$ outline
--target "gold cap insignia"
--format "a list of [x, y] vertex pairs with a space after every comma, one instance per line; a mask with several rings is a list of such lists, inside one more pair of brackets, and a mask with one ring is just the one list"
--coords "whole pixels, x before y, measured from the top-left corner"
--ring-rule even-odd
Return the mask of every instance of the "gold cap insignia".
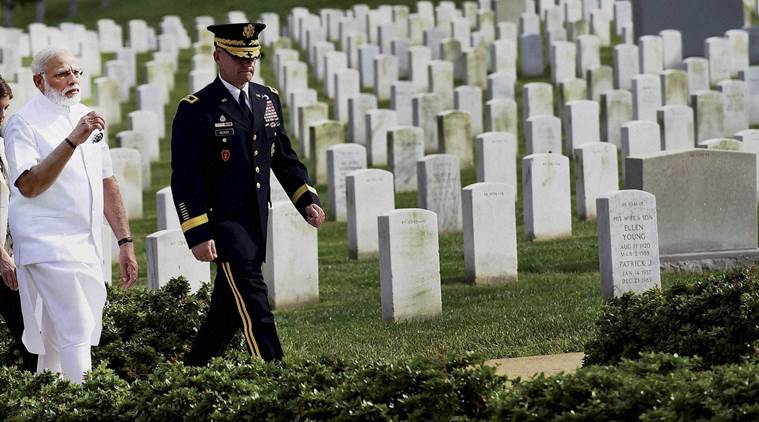
[[244, 27], [242, 34], [245, 38], [250, 38], [252, 37], [254, 33], [254, 29], [252, 24], [248, 24], [248, 25]]

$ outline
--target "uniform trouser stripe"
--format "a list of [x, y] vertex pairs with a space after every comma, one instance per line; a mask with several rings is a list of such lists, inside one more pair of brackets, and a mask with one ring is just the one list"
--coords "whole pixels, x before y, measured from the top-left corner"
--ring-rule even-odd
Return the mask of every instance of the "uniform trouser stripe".
[[250, 351], [257, 357], [261, 357], [261, 355], [252, 330], [252, 322], [242, 297], [236, 287], [232, 273], [232, 272], [229, 262], [225, 263], [222, 263], [222, 268], [232, 291], [243, 325], [243, 333]]

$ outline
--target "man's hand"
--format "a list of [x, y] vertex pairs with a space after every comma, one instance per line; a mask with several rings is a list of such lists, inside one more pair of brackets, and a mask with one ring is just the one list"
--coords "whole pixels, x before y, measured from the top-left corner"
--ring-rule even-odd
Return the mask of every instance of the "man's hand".
[[200, 261], [205, 262], [210, 262], [217, 258], [217, 253], [214, 240], [210, 238], [210, 240], [204, 242], [196, 245], [191, 250], [195, 258]]
[[68, 137], [75, 145], [79, 145], [86, 141], [92, 132], [97, 129], [102, 130], [106, 127], [105, 119], [102, 115], [94, 111], [92, 111], [81, 117], [74, 129]]
[[127, 288], [131, 287], [138, 279], [138, 266], [134, 251], [133, 243], [126, 243], [120, 246], [119, 251], [119, 264], [122, 287]]
[[317, 228], [323, 223], [325, 218], [325, 214], [321, 207], [315, 204], [309, 204], [305, 209], [305, 213], [307, 218], [307, 222], [314, 227]]
[[0, 254], [0, 274], [5, 282], [6, 286], [12, 290], [18, 290], [18, 284], [16, 274], [16, 268], [15, 264], [13, 260], [4, 249]]

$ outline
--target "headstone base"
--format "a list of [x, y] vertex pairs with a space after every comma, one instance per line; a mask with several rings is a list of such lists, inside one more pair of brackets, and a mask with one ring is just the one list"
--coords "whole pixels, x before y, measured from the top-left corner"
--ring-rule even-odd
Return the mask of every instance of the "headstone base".
[[759, 249], [748, 249], [744, 250], [734, 250], [714, 252], [660, 255], [660, 268], [664, 271], [677, 271], [694, 272], [720, 270], [725, 270], [733, 268], [750, 266], [759, 263]]

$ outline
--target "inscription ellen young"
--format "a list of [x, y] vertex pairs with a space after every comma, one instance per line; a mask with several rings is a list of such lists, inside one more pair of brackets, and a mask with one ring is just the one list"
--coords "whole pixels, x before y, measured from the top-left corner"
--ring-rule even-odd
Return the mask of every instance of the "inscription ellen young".
[[655, 197], [643, 191], [628, 190], [611, 193], [597, 200], [598, 213], [599, 254], [601, 271], [603, 297], [618, 296], [629, 291], [638, 292], [660, 287], [658, 238]]

